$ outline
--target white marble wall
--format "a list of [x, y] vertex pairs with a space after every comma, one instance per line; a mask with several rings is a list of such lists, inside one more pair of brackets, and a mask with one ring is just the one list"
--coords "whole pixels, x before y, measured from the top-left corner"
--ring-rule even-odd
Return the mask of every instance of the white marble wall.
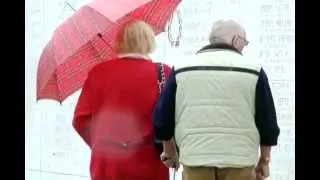
[[[294, 0], [262, 0], [258, 1], [248, 0], [222, 0], [184, 0], [179, 7], [183, 22], [183, 34], [179, 48], [172, 48], [168, 43], [167, 34], [163, 33], [157, 38], [158, 44], [158, 50], [152, 55], [155, 60], [171, 64], [177, 61], [183, 60], [182, 56], [193, 53], [206, 43], [208, 34], [213, 21], [223, 18], [230, 18], [235, 19], [242, 23], [247, 30], [248, 37], [250, 44], [244, 54], [263, 63], [268, 74], [275, 100], [281, 131], [279, 146], [273, 149], [273, 155], [270, 180], [295, 180], [294, 135], [294, 101], [295, 88], [294, 64]], [[36, 102], [35, 93], [36, 68], [42, 49], [49, 39], [55, 27], [74, 12], [61, 0], [26, 0], [26, 65], [25, 69], [26, 75], [26, 119], [25, 123], [26, 131], [26, 180], [89, 180], [89, 150], [73, 130], [71, 124], [72, 113], [79, 91], [70, 97], [61, 105], [55, 102], [47, 100]], [[67, 0], [76, 9], [84, 4], [86, 0]], [[177, 28], [174, 23], [172, 29], [175, 37]], [[180, 179], [181, 172], [179, 172], [176, 179]]]

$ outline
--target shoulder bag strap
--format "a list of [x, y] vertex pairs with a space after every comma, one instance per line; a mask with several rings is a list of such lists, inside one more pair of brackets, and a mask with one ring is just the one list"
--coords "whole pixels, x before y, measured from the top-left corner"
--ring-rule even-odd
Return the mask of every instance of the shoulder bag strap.
[[164, 65], [162, 63], [158, 63], [156, 64], [157, 66], [157, 78], [158, 76], [157, 82], [159, 90], [159, 94], [160, 94], [165, 84], [166, 79], [165, 78]]

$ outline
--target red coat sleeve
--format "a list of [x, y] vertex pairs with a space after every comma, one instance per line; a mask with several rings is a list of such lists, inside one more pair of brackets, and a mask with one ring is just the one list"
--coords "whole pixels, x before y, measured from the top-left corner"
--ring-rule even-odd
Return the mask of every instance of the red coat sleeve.
[[86, 142], [86, 144], [90, 146], [90, 127], [92, 119], [92, 106], [94, 91], [93, 93], [92, 83], [89, 75], [87, 79], [85, 82], [80, 95], [75, 109], [73, 121], [73, 126], [74, 128], [85, 142]]

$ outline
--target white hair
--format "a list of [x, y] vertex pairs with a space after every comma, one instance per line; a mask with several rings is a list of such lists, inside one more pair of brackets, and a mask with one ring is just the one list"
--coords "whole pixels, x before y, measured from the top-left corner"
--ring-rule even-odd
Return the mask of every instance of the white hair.
[[209, 40], [210, 44], [223, 43], [228, 43], [228, 44], [232, 43], [232, 38], [236, 35], [240, 34], [245, 33], [244, 29], [240, 24], [235, 21], [231, 20], [219, 20], [213, 24], [211, 32], [209, 36]]

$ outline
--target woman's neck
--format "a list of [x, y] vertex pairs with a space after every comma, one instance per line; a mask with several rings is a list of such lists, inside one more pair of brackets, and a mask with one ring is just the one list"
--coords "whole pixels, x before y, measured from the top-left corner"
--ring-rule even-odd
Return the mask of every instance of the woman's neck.
[[140, 59], [151, 60], [151, 59], [148, 55], [144, 54], [134, 53], [122, 53], [124, 54], [119, 54], [118, 57], [121, 58], [133, 58]]

